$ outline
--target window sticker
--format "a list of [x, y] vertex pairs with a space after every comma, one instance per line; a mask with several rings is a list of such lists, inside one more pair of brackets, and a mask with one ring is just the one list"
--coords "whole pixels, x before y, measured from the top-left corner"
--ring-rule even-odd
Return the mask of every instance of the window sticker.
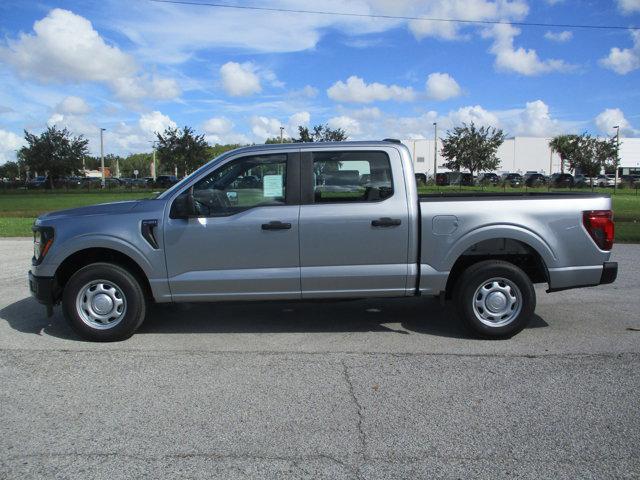
[[263, 178], [263, 197], [283, 197], [283, 175], [265, 175]]

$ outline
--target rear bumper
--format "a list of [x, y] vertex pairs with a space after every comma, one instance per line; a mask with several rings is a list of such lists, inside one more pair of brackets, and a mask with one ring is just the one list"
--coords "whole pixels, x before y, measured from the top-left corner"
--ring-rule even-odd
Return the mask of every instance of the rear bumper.
[[602, 266], [549, 269], [549, 286], [548, 293], [561, 291], [569, 289], [588, 287], [612, 283], [617, 279], [618, 266], [617, 262], [604, 262]]
[[618, 262], [605, 262], [603, 265], [603, 269], [600, 280], [600, 284], [608, 284], [612, 283], [616, 280], [618, 271]]
[[55, 302], [55, 292], [56, 290], [54, 277], [41, 277], [35, 276], [29, 271], [28, 279], [31, 295], [40, 303], [47, 306], [53, 306]]

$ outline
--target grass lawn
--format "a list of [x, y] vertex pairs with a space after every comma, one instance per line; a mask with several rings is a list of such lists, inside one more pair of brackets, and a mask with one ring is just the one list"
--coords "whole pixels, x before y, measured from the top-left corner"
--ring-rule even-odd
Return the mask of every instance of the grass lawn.
[[[39, 215], [46, 212], [89, 205], [94, 204], [144, 198], [153, 195], [152, 191], [145, 190], [135, 191], [87, 192], [41, 192], [35, 193], [22, 191], [7, 193], [0, 193], [0, 237], [31, 236], [31, 226], [35, 218]], [[640, 243], [640, 196], [633, 190], [619, 190], [612, 198], [616, 224], [616, 242]], [[432, 187], [420, 187], [420, 193], [434, 193], [440, 191], [458, 191], [459, 187], [447, 187], [439, 189]], [[462, 191], [478, 191], [477, 187], [463, 187]], [[612, 193], [612, 189], [595, 189], [599, 193]], [[502, 188], [484, 189], [484, 191], [503, 191]], [[521, 191], [514, 189], [508, 189], [505, 191]]]

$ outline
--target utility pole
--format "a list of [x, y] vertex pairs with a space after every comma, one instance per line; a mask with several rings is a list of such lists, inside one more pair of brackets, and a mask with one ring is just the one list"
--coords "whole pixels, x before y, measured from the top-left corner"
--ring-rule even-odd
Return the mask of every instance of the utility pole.
[[615, 171], [614, 190], [614, 194], [617, 189], [618, 183], [618, 177], [619, 155], [619, 137], [620, 127], [621, 126], [617, 125], [612, 128], [616, 129], [616, 150]]
[[156, 180], [156, 149], [154, 144], [153, 151], [153, 158], [151, 168], [151, 172], [154, 183]]
[[280, 126], [280, 142], [282, 145], [283, 141], [283, 137], [284, 127], [282, 126]]
[[104, 189], [105, 187], [105, 171], [104, 158], [103, 137], [103, 132], [107, 129], [103, 128], [100, 128], [100, 139], [101, 161], [101, 188]]
[[437, 165], [437, 122], [433, 122], [434, 130], [434, 167], [433, 176], [434, 182], [436, 181]]

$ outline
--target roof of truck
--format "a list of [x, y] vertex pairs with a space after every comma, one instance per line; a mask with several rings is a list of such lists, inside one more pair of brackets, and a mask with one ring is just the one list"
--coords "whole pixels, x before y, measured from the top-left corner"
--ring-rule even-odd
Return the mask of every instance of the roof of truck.
[[294, 150], [301, 149], [312, 149], [338, 147], [354, 147], [391, 146], [396, 145], [406, 147], [398, 141], [382, 140], [375, 140], [371, 141], [352, 141], [330, 142], [310, 142], [288, 143], [264, 144], [259, 144], [242, 147], [234, 150], [234, 152], [240, 152], [260, 150], [275, 150], [290, 149]]

